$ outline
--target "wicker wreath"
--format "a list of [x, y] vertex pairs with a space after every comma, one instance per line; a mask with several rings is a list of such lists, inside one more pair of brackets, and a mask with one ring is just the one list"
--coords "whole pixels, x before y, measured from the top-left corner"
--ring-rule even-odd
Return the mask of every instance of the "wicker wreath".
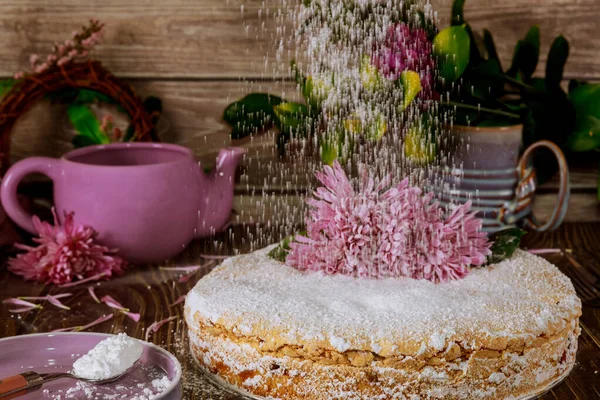
[[141, 98], [136, 95], [132, 87], [123, 81], [117, 78], [101, 65], [100, 61], [89, 60], [82, 62], [75, 62], [67, 63], [61, 66], [56, 65], [40, 73], [26, 76], [11, 88], [9, 92], [0, 100], [0, 175], [4, 174], [10, 165], [10, 133], [18, 118], [29, 110], [37, 100], [48, 94], [71, 88], [89, 89], [107, 96], [120, 104], [131, 119], [135, 134], [134, 139], [138, 141], [159, 141], [152, 118], [145, 110]]

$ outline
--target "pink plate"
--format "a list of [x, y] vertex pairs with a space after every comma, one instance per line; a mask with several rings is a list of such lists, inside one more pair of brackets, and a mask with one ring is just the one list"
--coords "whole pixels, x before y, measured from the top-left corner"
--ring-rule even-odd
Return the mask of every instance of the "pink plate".
[[[62, 372], [68, 372], [71, 368], [74, 361], [94, 347], [100, 341], [113, 335], [101, 333], [79, 333], [47, 333], [24, 335], [0, 339], [0, 379], [28, 371], [34, 371], [39, 373]], [[165, 350], [153, 344], [143, 341], [144, 351], [140, 361], [143, 368], [147, 367], [164, 371], [172, 383], [155, 399], [168, 400], [180, 400], [182, 395], [181, 382], [181, 365], [175, 357]], [[77, 382], [71, 379], [61, 379], [47, 384], [38, 390], [17, 398], [19, 400], [49, 400], [75, 386]], [[123, 386], [131, 386], [135, 387], [138, 383], [149, 384], [149, 381], [142, 382], [140, 377], [126, 375], [114, 383]], [[70, 398], [63, 395], [61, 398]]]

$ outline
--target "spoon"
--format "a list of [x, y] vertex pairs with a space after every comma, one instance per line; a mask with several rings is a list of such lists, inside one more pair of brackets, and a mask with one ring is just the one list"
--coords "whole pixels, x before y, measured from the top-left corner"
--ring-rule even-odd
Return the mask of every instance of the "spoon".
[[41, 374], [33, 371], [29, 371], [6, 378], [0, 379], [0, 399], [12, 399], [36, 390], [40, 388], [44, 384], [58, 379], [67, 378], [73, 379], [97, 385], [101, 385], [115, 381], [122, 377], [127, 373], [138, 363], [139, 358], [133, 365], [121, 373], [117, 375], [104, 379], [89, 379], [80, 377], [70, 373], [61, 372], [59, 373], [47, 373]]

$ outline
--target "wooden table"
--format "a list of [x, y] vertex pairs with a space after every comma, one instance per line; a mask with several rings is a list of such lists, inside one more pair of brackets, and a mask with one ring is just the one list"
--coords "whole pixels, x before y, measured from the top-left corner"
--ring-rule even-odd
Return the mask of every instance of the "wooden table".
[[[156, 321], [173, 316], [178, 317], [150, 336], [149, 340], [162, 346], [176, 355], [182, 363], [184, 370], [184, 400], [214, 399], [233, 400], [236, 396], [220, 391], [198, 376], [189, 357], [186, 330], [182, 315], [183, 305], [169, 306], [188, 291], [200, 277], [207, 273], [211, 266], [202, 269], [188, 281], [183, 283], [178, 282], [179, 274], [152, 266], [130, 269], [125, 276], [103, 283], [95, 288], [99, 296], [109, 294], [133, 311], [142, 314], [138, 324], [117, 311], [113, 319], [92, 329], [99, 332], [124, 332], [138, 338], [144, 338], [145, 328]], [[24, 296], [39, 296], [47, 293], [70, 292], [74, 294], [63, 301], [71, 310], [62, 310], [47, 304], [42, 310], [28, 312], [19, 316], [10, 314], [7, 306], [0, 306], [0, 337], [43, 332], [65, 327], [85, 324], [113, 311], [107, 307], [94, 301], [87, 292], [87, 285], [66, 289], [51, 288], [26, 282], [2, 269], [0, 273], [0, 300], [11, 297]], [[573, 399], [600, 399], [600, 309], [585, 307], [581, 319], [582, 334], [580, 338], [576, 366], [568, 379], [541, 398], [566, 400]], [[580, 262], [592, 265], [600, 272], [600, 223], [579, 224], [566, 224], [555, 232], [542, 234], [531, 233], [524, 237], [523, 246], [529, 248], [563, 247], [573, 249], [573, 254]], [[174, 265], [196, 265], [208, 262], [200, 258], [202, 254], [234, 254], [250, 251], [252, 238], [269, 236], [256, 227], [236, 227], [214, 239], [196, 242], [169, 264]], [[571, 265], [559, 254], [551, 254], [547, 258], [568, 274]]]

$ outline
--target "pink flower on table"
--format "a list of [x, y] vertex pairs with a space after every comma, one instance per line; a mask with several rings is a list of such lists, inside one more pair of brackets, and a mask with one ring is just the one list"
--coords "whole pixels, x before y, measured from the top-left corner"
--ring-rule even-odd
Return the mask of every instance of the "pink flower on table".
[[315, 175], [323, 186], [316, 189], [314, 198], [307, 201], [311, 209], [306, 222], [307, 228], [306, 236], [299, 235], [290, 244], [291, 249], [285, 263], [302, 271], [321, 271], [327, 274], [341, 274], [359, 277], [383, 278], [388, 277], [406, 277], [442, 282], [463, 278], [469, 273], [469, 267], [484, 265], [491, 246], [485, 233], [481, 232], [482, 221], [469, 212], [470, 202], [458, 207], [445, 219], [444, 210], [436, 203], [432, 202], [432, 194], [423, 195], [419, 188], [409, 186], [407, 179], [392, 187], [389, 177], [381, 180], [376, 180], [364, 171], [356, 189], [337, 161], [332, 168], [327, 166]]
[[419, 97], [427, 100], [432, 99], [436, 96], [433, 90], [435, 65], [432, 53], [432, 43], [429, 39], [425, 30], [419, 28], [413, 29], [404, 23], [399, 23], [388, 30], [384, 43], [377, 45], [372, 54], [373, 65], [388, 79], [395, 80], [399, 78], [401, 73], [408, 70], [414, 71], [418, 73], [420, 77], [422, 88]]
[[81, 225], [76, 225], [73, 220], [73, 213], [65, 214], [64, 224], [60, 224], [54, 212], [54, 226], [49, 223], [40, 221], [37, 216], [33, 216], [33, 223], [40, 237], [33, 240], [39, 245], [34, 247], [21, 244], [15, 245], [20, 249], [25, 250], [25, 252], [9, 260], [8, 267], [10, 271], [27, 279], [45, 283], [62, 284], [95, 276], [106, 279], [123, 273], [126, 266], [126, 262], [109, 249], [95, 243], [96, 232], [90, 227]]

